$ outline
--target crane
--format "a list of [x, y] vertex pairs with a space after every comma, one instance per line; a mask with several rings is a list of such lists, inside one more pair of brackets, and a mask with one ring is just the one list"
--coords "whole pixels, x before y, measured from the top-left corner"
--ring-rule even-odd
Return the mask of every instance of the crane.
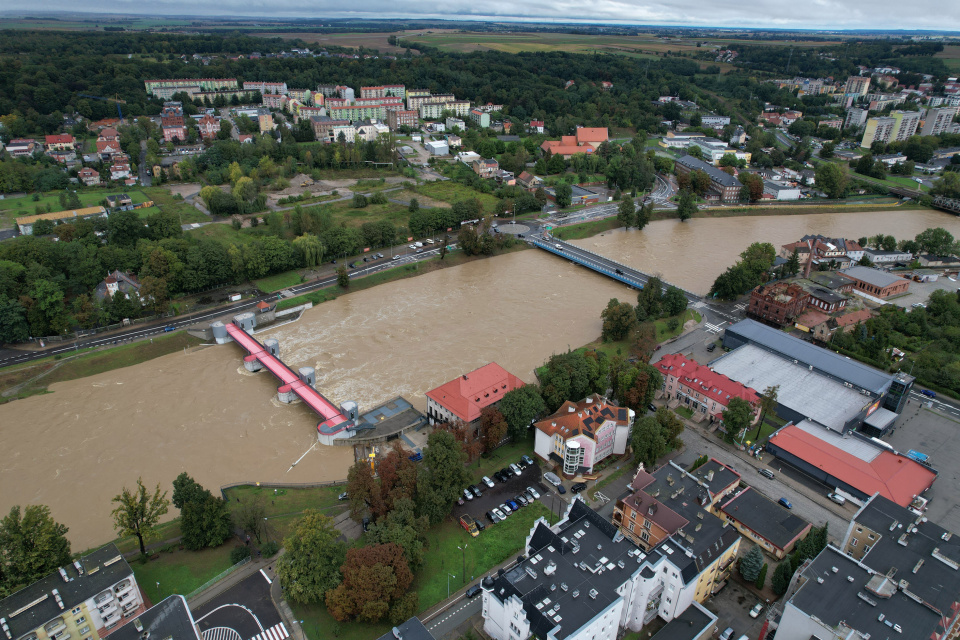
[[119, 95], [117, 93], [114, 98], [108, 97], [96, 96], [87, 94], [79, 93], [78, 96], [88, 98], [100, 100], [107, 101], [115, 102], [117, 106], [118, 114], [120, 120], [123, 120], [123, 117], [121, 109], [120, 104], [126, 104], [126, 101], [119, 99]]

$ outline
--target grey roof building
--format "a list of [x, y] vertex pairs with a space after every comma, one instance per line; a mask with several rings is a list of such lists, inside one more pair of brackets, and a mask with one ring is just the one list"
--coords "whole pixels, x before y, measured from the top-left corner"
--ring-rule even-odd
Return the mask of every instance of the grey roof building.
[[435, 640], [434, 636], [431, 634], [417, 617], [412, 617], [406, 621], [392, 628], [390, 632], [384, 634], [377, 640]]
[[720, 506], [720, 510], [737, 528], [743, 534], [779, 558], [792, 551], [796, 543], [804, 538], [812, 527], [810, 523], [748, 486], [738, 494], [726, 501]]
[[676, 160], [676, 163], [687, 168], [691, 171], [698, 170], [704, 171], [711, 179], [711, 181], [723, 186], [740, 188], [741, 182], [736, 178], [708, 163], [688, 155], [686, 155]]
[[[872, 285], [879, 288], [884, 288], [897, 283], [902, 282], [904, 278], [875, 268], [863, 266], [854, 266], [840, 272], [848, 275], [855, 279]], [[865, 254], [869, 251], [865, 249]]]
[[110, 636], [111, 640], [145, 640], [154, 638], [158, 640], [202, 640], [201, 636], [184, 597], [180, 595], [171, 595], [115, 631]]

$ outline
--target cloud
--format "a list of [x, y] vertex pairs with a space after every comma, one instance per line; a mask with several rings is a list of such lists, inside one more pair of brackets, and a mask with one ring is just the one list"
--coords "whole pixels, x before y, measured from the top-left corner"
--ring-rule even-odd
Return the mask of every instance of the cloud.
[[[770, 0], [693, 0], [633, 2], [622, 0], [596, 0], [586, 3], [574, 0], [529, 0], [523, 3], [512, 0], [491, 0], [481, 3], [470, 0], [425, 1], [419, 0], [365, 0], [347, 11], [342, 0], [267, 0], [254, 4], [246, 0], [221, 0], [216, 3], [198, 3], [185, 0], [155, 0], [148, 4], [126, 0], [90, 0], [83, 5], [88, 12], [225, 17], [322, 18], [516, 20], [534, 22], [591, 22], [650, 25], [703, 26], [741, 28], [884, 29], [888, 30], [921, 29], [939, 30], [960, 24], [960, 3], [953, 0], [933, 0], [925, 3], [921, 11], [905, 11], [901, 0], [799, 0], [788, 3]], [[76, 6], [64, 0], [39, 0], [31, 4], [31, 10], [76, 11]]]

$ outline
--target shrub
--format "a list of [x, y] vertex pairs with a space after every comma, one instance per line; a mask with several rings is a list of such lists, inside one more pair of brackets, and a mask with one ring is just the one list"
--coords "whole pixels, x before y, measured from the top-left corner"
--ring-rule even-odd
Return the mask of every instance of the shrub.
[[244, 560], [250, 556], [250, 549], [246, 546], [238, 546], [231, 550], [230, 555], [230, 560], [232, 564], [236, 564]]
[[768, 564], [764, 563], [758, 576], [755, 582], [756, 589], [762, 589], [764, 585], [766, 576], [768, 571]]
[[273, 556], [279, 551], [279, 546], [277, 542], [273, 541], [269, 541], [263, 545], [260, 550], [263, 557], [268, 558]]

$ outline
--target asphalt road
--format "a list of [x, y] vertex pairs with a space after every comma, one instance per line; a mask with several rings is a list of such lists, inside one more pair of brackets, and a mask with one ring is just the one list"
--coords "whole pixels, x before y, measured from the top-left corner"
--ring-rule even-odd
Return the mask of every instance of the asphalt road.
[[[254, 638], [265, 631], [281, 624], [281, 616], [274, 606], [270, 594], [270, 582], [259, 570], [218, 596], [192, 611], [194, 617], [201, 632], [213, 629], [233, 629], [242, 640]], [[216, 640], [236, 640], [236, 637], [228, 633], [213, 634]]]

